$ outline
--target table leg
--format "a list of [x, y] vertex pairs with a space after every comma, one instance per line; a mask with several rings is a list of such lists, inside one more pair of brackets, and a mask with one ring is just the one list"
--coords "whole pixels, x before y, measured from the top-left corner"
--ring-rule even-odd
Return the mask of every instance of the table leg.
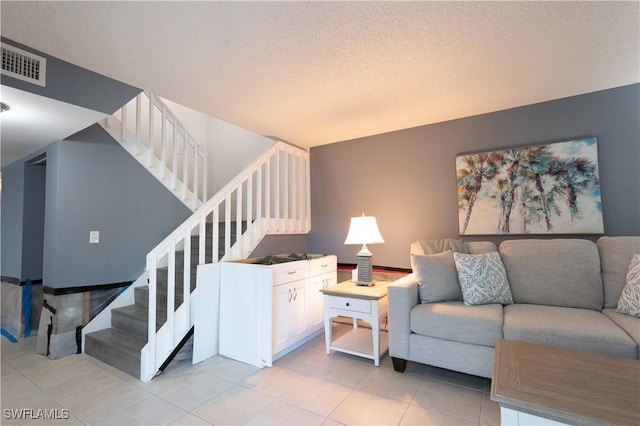
[[324, 320], [325, 336], [326, 350], [326, 354], [329, 355], [331, 351], [330, 349], [332, 338], [332, 319], [328, 313], [325, 313]]
[[375, 319], [377, 320], [371, 322], [373, 341], [373, 347], [374, 363], [377, 368], [380, 362], [380, 324], [379, 319]]

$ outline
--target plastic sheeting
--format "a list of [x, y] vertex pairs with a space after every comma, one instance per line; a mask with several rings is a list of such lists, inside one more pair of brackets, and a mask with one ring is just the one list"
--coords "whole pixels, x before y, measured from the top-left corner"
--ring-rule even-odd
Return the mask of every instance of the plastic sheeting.
[[24, 329], [24, 323], [22, 317], [22, 288], [18, 285], [3, 281], [1, 283], [1, 324], [2, 328], [15, 337], [22, 336]]
[[37, 329], [40, 315], [40, 308], [42, 305], [42, 285], [32, 285], [30, 280], [26, 280], [26, 284], [20, 285], [18, 279], [10, 277], [2, 277], [1, 300], [1, 325], [4, 330], [15, 337], [28, 336], [31, 334], [31, 330]]
[[56, 295], [45, 293], [43, 297], [43, 304], [38, 331], [38, 339], [36, 343], [36, 352], [52, 359], [56, 359], [82, 352], [81, 343], [81, 329], [100, 312], [121, 292], [123, 288], [116, 288], [105, 290], [93, 290]]

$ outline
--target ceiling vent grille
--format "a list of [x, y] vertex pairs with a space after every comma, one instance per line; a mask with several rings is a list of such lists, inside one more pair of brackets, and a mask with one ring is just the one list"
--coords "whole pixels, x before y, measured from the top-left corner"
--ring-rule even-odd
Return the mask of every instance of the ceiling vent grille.
[[46, 58], [34, 54], [15, 47], [3, 44], [1, 49], [2, 51], [2, 66], [1, 70], [2, 74], [45, 87], [46, 67]]

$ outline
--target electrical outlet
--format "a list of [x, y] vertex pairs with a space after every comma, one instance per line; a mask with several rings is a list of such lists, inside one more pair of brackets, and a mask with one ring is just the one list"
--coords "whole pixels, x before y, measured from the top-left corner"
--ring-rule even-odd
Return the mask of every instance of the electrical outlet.
[[98, 231], [90, 231], [90, 244], [95, 244], [99, 243], [100, 236], [100, 232]]

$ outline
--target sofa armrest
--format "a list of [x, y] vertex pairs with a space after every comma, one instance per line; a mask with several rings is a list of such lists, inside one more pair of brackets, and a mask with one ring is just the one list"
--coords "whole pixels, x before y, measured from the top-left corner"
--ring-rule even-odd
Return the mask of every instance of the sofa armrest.
[[410, 274], [393, 282], [388, 285], [388, 321], [389, 343], [389, 355], [396, 358], [409, 359], [409, 337], [411, 333], [410, 322], [410, 313], [412, 308], [420, 303], [419, 298], [418, 283], [414, 274]]

